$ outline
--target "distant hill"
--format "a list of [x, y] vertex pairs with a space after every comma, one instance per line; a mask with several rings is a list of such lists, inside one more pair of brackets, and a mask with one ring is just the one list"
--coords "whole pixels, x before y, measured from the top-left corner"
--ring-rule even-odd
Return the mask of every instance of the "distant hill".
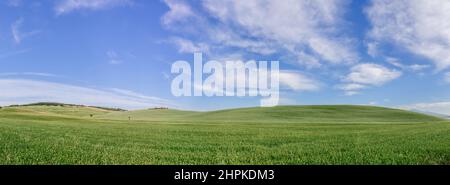
[[130, 119], [135, 120], [142, 120], [161, 121], [174, 120], [187, 119], [191, 119], [194, 117], [193, 116], [201, 114], [200, 112], [189, 111], [185, 111], [172, 109], [146, 109], [144, 110], [138, 110], [122, 112], [115, 112], [98, 116], [97, 118], [109, 119], [120, 120], [126, 120]]
[[122, 112], [126, 110], [120, 109], [110, 108], [90, 106], [70, 104], [50, 102], [40, 102], [36, 103], [21, 105], [13, 105], [1, 108], [0, 113], [9, 113], [2, 116], [32, 116], [30, 117], [39, 116], [65, 117], [81, 118], [86, 117], [93, 117], [104, 114], [115, 112]]
[[19, 105], [11, 105], [7, 107], [13, 107], [30, 106], [53, 106], [70, 107], [90, 107], [107, 110], [114, 111], [126, 111], [126, 110], [118, 108], [111, 108], [107, 107], [93, 106], [80, 105], [74, 104], [61, 103], [55, 102], [37, 102], [39, 103], [34, 103]]
[[427, 111], [424, 111], [416, 109], [413, 109], [409, 110], [415, 112], [429, 115], [438, 117], [446, 119], [450, 119], [450, 115], [436, 113]]
[[260, 107], [231, 109], [205, 112], [186, 111], [164, 108], [159, 107], [141, 110], [127, 111], [120, 109], [90, 106], [49, 102], [41, 102], [32, 104], [20, 105], [15, 105], [3, 108], [3, 112], [8, 112], [22, 114], [34, 114], [54, 116], [91, 117], [98, 119], [123, 120], [160, 121], [208, 122], [210, 121], [228, 123], [238, 123], [242, 122], [259, 123], [271, 123], [275, 122], [284, 123], [368, 123], [419, 122], [438, 121], [445, 117], [441, 115], [432, 115], [421, 112], [409, 111], [382, 107], [368, 106], [344, 105], [326, 105], [292, 106]]
[[179, 120], [189, 122], [206, 122], [210, 121], [221, 122], [231, 122], [235, 123], [244, 122], [253, 122], [257, 123], [270, 122], [297, 123], [328, 123], [332, 122], [347, 123], [351, 123], [362, 122], [366, 123], [387, 122], [418, 122], [437, 121], [442, 119], [436, 117], [419, 113], [402, 110], [381, 107], [367, 106], [343, 105], [316, 105], [314, 106], [286, 106], [266, 107], [244, 108], [205, 112], [201, 112], [174, 110], [142, 110], [110, 113], [99, 116], [96, 118], [109, 119], [119, 119], [124, 120], [128, 119], [137, 120], [164, 121]]

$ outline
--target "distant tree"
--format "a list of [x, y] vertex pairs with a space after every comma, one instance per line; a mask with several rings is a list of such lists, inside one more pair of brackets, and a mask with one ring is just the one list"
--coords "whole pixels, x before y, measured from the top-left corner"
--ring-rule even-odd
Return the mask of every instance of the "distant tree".
[[131, 120], [131, 118], [132, 117], [128, 116], [128, 119]]
[[155, 107], [150, 109], [157, 109], [155, 110], [162, 109], [170, 109], [167, 107]]
[[94, 115], [92, 114], [90, 114], [91, 119]]

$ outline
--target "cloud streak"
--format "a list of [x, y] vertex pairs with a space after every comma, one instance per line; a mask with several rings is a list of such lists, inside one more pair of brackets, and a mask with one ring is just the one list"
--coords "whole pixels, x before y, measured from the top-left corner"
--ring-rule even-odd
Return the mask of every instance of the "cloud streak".
[[40, 32], [39, 30], [35, 30], [28, 32], [23, 32], [20, 30], [25, 19], [21, 18], [17, 20], [11, 25], [11, 32], [14, 40], [16, 44], [20, 44], [24, 38], [30, 37], [39, 33]]
[[289, 71], [283, 70], [285, 71], [280, 71], [279, 76], [279, 80], [281, 85], [286, 87], [289, 90], [298, 91], [296, 92], [303, 91], [315, 91], [320, 89], [320, 83], [315, 80], [304, 75], [299, 72], [293, 71]]
[[388, 57], [387, 60], [388, 63], [394, 66], [403, 70], [415, 72], [421, 71], [430, 67], [431, 67], [430, 65], [418, 64], [406, 65], [399, 61], [399, 59], [390, 57]]
[[55, 10], [56, 14], [59, 15], [70, 13], [77, 10], [87, 9], [90, 10], [98, 10], [120, 6], [128, 5], [132, 4], [132, 0], [62, 0], [56, 5]]
[[393, 44], [414, 54], [428, 58], [436, 66], [437, 70], [442, 70], [450, 67], [450, 39], [450, 17], [450, 1], [440, 0], [431, 1], [427, 0], [398, 0], [394, 1], [388, 0], [373, 0], [370, 5], [365, 11], [372, 26], [372, 28], [368, 34], [369, 38], [379, 42]]
[[192, 53], [196, 52], [209, 53], [209, 47], [207, 44], [203, 43], [193, 43], [192, 41], [185, 39], [177, 37], [173, 37], [168, 41], [174, 44], [178, 47], [178, 52], [181, 53]]
[[0, 105], [22, 104], [38, 102], [57, 102], [89, 105], [96, 106], [115, 107], [129, 109], [139, 109], [160, 106], [175, 107], [177, 106], [167, 100], [155, 97], [152, 97], [126, 90], [115, 89], [105, 90], [53, 82], [35, 80], [21, 79], [0, 79], [0, 100]]
[[162, 24], [172, 31], [183, 30], [183, 35], [187, 32], [193, 32], [192, 36], [196, 37], [192, 42], [201, 42], [206, 43], [215, 49], [212, 53], [233, 53], [237, 50], [244, 53], [252, 53], [264, 55], [279, 54], [286, 54], [297, 64], [312, 67], [318, 67], [324, 62], [335, 64], [349, 64], [357, 62], [359, 58], [353, 47], [353, 39], [347, 36], [341, 29], [345, 25], [342, 19], [343, 11], [347, 5], [347, 1], [298, 1], [294, 0], [280, 1], [261, 1], [257, 0], [237, 1], [227, 1], [205, 0], [199, 2], [201, 11], [193, 11], [191, 6], [185, 1], [167, 0], [165, 2], [170, 9], [162, 18]]

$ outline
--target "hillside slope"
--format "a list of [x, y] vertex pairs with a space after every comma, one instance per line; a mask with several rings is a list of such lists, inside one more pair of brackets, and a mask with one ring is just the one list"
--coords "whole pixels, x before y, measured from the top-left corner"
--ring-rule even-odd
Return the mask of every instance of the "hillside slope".
[[440, 118], [418, 113], [401, 110], [380, 107], [366, 106], [342, 105], [318, 105], [316, 106], [288, 106], [266, 107], [244, 108], [205, 112], [198, 112], [174, 110], [144, 110], [121, 112], [114, 112], [97, 116], [97, 118], [108, 119], [115, 119], [124, 120], [129, 118], [133, 120], [162, 121], [170, 121], [177, 120], [187, 122], [212, 122], [250, 122], [261, 123], [265, 122], [302, 123], [316, 123], [320, 122], [327, 123], [341, 123], [364, 122], [370, 123], [379, 122], [419, 122], [440, 121]]
[[434, 117], [406, 111], [376, 107], [356, 106], [286, 106], [266, 108], [247, 108], [205, 112], [194, 112], [174, 110], [151, 110], [106, 112], [88, 107], [45, 106], [0, 108], [0, 164], [152, 164], [183, 164], [187, 165], [198, 164], [309, 164], [450, 164], [450, 122]]
[[156, 121], [182, 120], [200, 114], [200, 112], [188, 111], [177, 110], [171, 109], [148, 109], [144, 110], [127, 111], [121, 112], [113, 112], [97, 116], [95, 117], [100, 119], [121, 120], [126, 120], [130, 119], [133, 120]]
[[78, 118], [94, 116], [115, 112], [119, 111], [108, 110], [94, 107], [83, 106], [67, 105], [62, 106], [58, 105], [57, 106], [53, 105], [28, 105], [26, 106], [22, 106], [4, 107], [0, 110], [0, 114], [14, 116], [14, 115], [19, 116], [45, 116], [68, 117], [73, 117]]

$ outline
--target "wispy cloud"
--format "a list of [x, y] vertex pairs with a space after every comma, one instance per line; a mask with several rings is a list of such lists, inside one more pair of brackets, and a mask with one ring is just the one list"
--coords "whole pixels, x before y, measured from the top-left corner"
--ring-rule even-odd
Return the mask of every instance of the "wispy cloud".
[[283, 70], [285, 71], [280, 71], [279, 76], [279, 78], [280, 84], [286, 86], [287, 88], [288, 89], [296, 91], [315, 91], [320, 89], [321, 84], [317, 81], [297, 71], [289, 71]]
[[420, 64], [410, 64], [412, 65], [403, 64], [399, 59], [390, 57], [387, 57], [386, 61], [390, 64], [403, 70], [410, 71], [414, 72], [421, 71], [430, 67], [431, 67], [430, 65]]
[[339, 89], [346, 91], [346, 95], [350, 95], [359, 94], [358, 90], [364, 89], [364, 88], [372, 86], [380, 86], [401, 76], [402, 74], [401, 72], [396, 70], [392, 70], [380, 65], [371, 63], [365, 63], [363, 64], [359, 64], [352, 67], [349, 74], [345, 77], [344, 77], [343, 81], [348, 83], [346, 83], [338, 86]]
[[339, 89], [346, 91], [355, 91], [363, 89], [367, 87], [368, 86], [356, 83], [349, 83], [347, 84], [343, 84], [338, 86]]
[[[281, 70], [278, 74], [279, 82], [279, 87], [282, 92], [286, 92], [293, 91], [298, 92], [313, 91], [318, 91], [321, 87], [321, 83], [305, 75], [298, 71], [285, 70]], [[223, 86], [222, 89], [218, 88], [214, 88], [210, 86], [203, 86], [194, 84], [194, 88], [210, 94], [215, 94], [213, 93], [222, 94], [226, 94], [228, 90], [225, 84], [228, 81], [234, 81], [232, 76], [225, 75], [224, 79], [223, 75], [214, 73], [213, 76], [207, 77], [214, 77], [218, 82], [222, 82]], [[250, 80], [246, 74], [238, 74], [234, 80], [244, 80], [247, 86], [237, 86], [236, 91], [242, 90], [246, 91], [250, 94], [258, 94], [258, 80]], [[257, 69], [253, 68], [250, 68], [250, 73], [258, 73]], [[233, 71], [229, 71], [226, 73], [230, 73]], [[223, 70], [227, 71], [225, 68]], [[234, 89], [231, 91], [230, 92], [234, 91]]]
[[360, 91], [364, 89], [369, 88], [367, 87], [369, 86], [356, 83], [348, 83], [346, 84], [342, 84], [335, 86], [338, 87], [336, 88], [344, 91], [344, 95], [349, 96], [351, 96], [356, 95], [361, 93]]
[[97, 10], [115, 7], [118, 6], [130, 5], [134, 2], [131, 0], [62, 0], [56, 5], [55, 10], [57, 14], [58, 15], [65, 14], [78, 10], [86, 9], [93, 10]]
[[105, 90], [94, 88], [85, 87], [45, 81], [22, 79], [0, 79], [0, 100], [0, 105], [23, 104], [37, 102], [57, 102], [79, 104], [92, 105], [97, 106], [116, 107], [130, 109], [138, 109], [159, 106], [175, 107], [177, 106], [167, 100], [159, 98], [147, 96], [142, 94], [127, 90], [114, 89], [112, 90]]
[[20, 18], [14, 22], [11, 26], [11, 31], [13, 38], [15, 42], [15, 43], [20, 44], [24, 38], [30, 37], [39, 33], [40, 32], [39, 30], [35, 30], [27, 32], [23, 32], [21, 31], [21, 27], [24, 21], [24, 19], [22, 18]]
[[199, 42], [208, 44], [214, 49], [213, 53], [229, 51], [233, 53], [239, 51], [245, 53], [249, 52], [263, 55], [278, 54], [288, 55], [295, 63], [311, 67], [318, 67], [324, 62], [335, 64], [350, 64], [358, 61], [359, 57], [354, 48], [353, 39], [347, 36], [342, 30], [345, 25], [342, 20], [347, 1], [260, 1], [256, 0], [236, 1], [226, 1], [206, 0], [200, 1], [202, 11], [194, 11], [187, 1], [165, 0], [170, 9], [162, 18], [162, 23], [172, 31], [183, 30], [183, 34], [194, 32], [193, 36], [202, 35], [192, 40], [194, 44]]
[[163, 17], [161, 19], [163, 24], [169, 26], [176, 23], [185, 21], [197, 16], [186, 2], [177, 0], [164, 0], [165, 4], [169, 7], [169, 11], [165, 13]]
[[192, 41], [185, 39], [177, 37], [173, 37], [168, 41], [174, 44], [178, 47], [178, 52], [183, 53], [192, 53], [196, 52], [209, 53], [209, 47], [207, 44], [203, 43], [193, 43]]
[[344, 95], [349, 96], [351, 96], [356, 95], [361, 93], [358, 91], [353, 91], [349, 90], [351, 91], [346, 91], [345, 90]]
[[372, 0], [370, 6], [366, 9], [366, 13], [372, 25], [372, 28], [368, 35], [371, 39], [379, 42], [393, 44], [409, 51], [414, 54], [428, 58], [432, 62], [433, 62], [438, 70], [442, 70], [450, 66], [450, 33], [450, 24], [448, 20], [450, 20], [450, 1], [409, 0], [398, 0], [394, 1], [388, 0]]

